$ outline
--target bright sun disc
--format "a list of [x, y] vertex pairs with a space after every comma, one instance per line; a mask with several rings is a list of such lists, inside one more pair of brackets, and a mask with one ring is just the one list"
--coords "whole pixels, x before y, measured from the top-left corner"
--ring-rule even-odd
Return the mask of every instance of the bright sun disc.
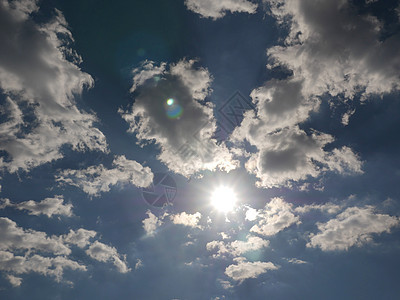
[[237, 200], [236, 196], [234, 192], [231, 188], [223, 186], [216, 188], [211, 197], [211, 202], [214, 207], [218, 210], [226, 213], [232, 211], [234, 208]]

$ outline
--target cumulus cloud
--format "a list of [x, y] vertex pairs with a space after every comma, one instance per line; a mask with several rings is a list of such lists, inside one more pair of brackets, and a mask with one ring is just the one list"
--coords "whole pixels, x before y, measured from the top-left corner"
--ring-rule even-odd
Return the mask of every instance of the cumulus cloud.
[[42, 201], [38, 202], [31, 200], [18, 203], [14, 203], [7, 199], [0, 199], [0, 209], [7, 207], [12, 207], [19, 210], [24, 210], [28, 211], [28, 214], [38, 216], [43, 214], [50, 218], [55, 215], [60, 215], [69, 217], [73, 215], [72, 210], [72, 204], [64, 204], [64, 199], [62, 195], [57, 195], [51, 198], [46, 198]]
[[153, 177], [150, 167], [144, 167], [136, 161], [126, 159], [124, 155], [115, 157], [113, 164], [114, 168], [110, 169], [105, 168], [102, 164], [86, 168], [88, 169], [78, 170], [63, 170], [56, 176], [56, 180], [61, 183], [69, 184], [81, 188], [86, 193], [91, 196], [99, 196], [101, 192], [109, 192], [111, 186], [119, 184], [127, 184], [129, 183], [139, 187], [147, 187], [152, 183]]
[[[331, 0], [325, 1], [267, 0], [266, 2], [272, 15], [282, 27], [288, 29], [288, 34], [282, 45], [272, 47], [266, 50], [269, 58], [268, 69], [277, 67], [287, 69], [291, 75], [281, 80], [273, 79], [252, 91], [251, 96], [256, 107], [256, 112], [251, 111], [247, 112], [241, 126], [234, 131], [232, 137], [234, 141], [247, 141], [258, 149], [251, 156], [246, 168], [260, 179], [258, 185], [264, 187], [288, 185], [292, 182], [302, 180], [309, 176], [314, 177], [320, 176], [321, 172], [334, 171], [343, 174], [362, 174], [360, 158], [347, 146], [326, 152], [325, 147], [333, 141], [333, 137], [325, 134], [309, 133], [299, 129], [299, 125], [309, 118], [310, 113], [318, 110], [321, 99], [328, 99], [334, 106], [336, 101], [353, 99], [357, 95], [364, 100], [373, 95], [381, 95], [399, 90], [400, 68], [400, 53], [396, 50], [400, 45], [400, 34], [396, 33], [382, 38], [383, 23], [373, 16], [361, 12], [348, 0], [339, 1]], [[347, 125], [354, 110], [348, 110], [342, 117], [342, 124]], [[309, 155], [305, 147], [311, 147]], [[270, 165], [276, 160], [276, 165]]]
[[42, 252], [53, 253], [57, 255], [68, 255], [72, 252], [67, 246], [63, 244], [62, 240], [54, 236], [48, 236], [46, 233], [33, 230], [25, 230], [22, 228], [17, 226], [15, 222], [7, 218], [2, 217], [0, 220], [0, 250], [20, 250], [33, 251], [33, 250]]
[[274, 235], [283, 230], [295, 224], [300, 224], [300, 218], [294, 214], [293, 205], [286, 202], [281, 198], [274, 198], [268, 203], [267, 203], [264, 209], [258, 211], [258, 219], [257, 224], [252, 227], [250, 231], [266, 236], [270, 236]]
[[162, 221], [149, 210], [146, 212], [148, 216], [149, 217], [145, 219], [141, 222], [143, 223], [143, 227], [147, 235], [152, 236], [154, 235], [157, 228], [162, 225]]
[[182, 213], [170, 216], [171, 220], [174, 224], [178, 224], [191, 227], [194, 228], [201, 228], [201, 226], [199, 224], [199, 222], [201, 218], [201, 213], [197, 212], [194, 214], [189, 214], [185, 212], [182, 212]]
[[63, 236], [63, 239], [65, 243], [77, 245], [79, 248], [83, 248], [90, 244], [90, 239], [94, 238], [97, 234], [95, 231], [83, 229], [84, 228], [81, 228], [76, 231], [75, 231], [71, 229], [69, 233]]
[[209, 251], [215, 251], [216, 249], [216, 254], [214, 254], [214, 257], [229, 255], [234, 256], [239, 256], [247, 252], [259, 250], [263, 248], [267, 248], [269, 245], [269, 241], [263, 239], [258, 237], [248, 235], [246, 241], [236, 240], [230, 243], [221, 241], [212, 241], [206, 244], [206, 249]]
[[116, 248], [107, 245], [97, 241], [95, 241], [86, 251], [87, 254], [94, 259], [99, 261], [104, 262], [112, 261], [113, 263], [120, 273], [126, 273], [130, 271], [132, 270], [127, 266], [127, 265], [125, 256], [121, 258], [121, 257], [118, 253], [116, 249]]
[[[0, 270], [8, 272], [12, 272], [16, 274], [24, 274], [28, 273], [33, 272], [41, 274], [45, 276], [49, 276], [54, 277], [57, 282], [60, 282], [62, 280], [64, 269], [78, 270], [83, 271], [87, 270], [85, 266], [67, 258], [63, 256], [49, 257], [44, 257], [36, 254], [31, 256], [21, 256], [15, 255], [11, 252], [0, 250]], [[17, 283], [13, 278], [12, 280]]]
[[334, 138], [330, 135], [315, 131], [310, 134], [308, 134], [297, 126], [291, 127], [286, 127], [280, 130], [276, 130], [271, 132], [266, 128], [263, 120], [255, 117], [253, 112], [249, 112], [242, 123], [240, 127], [236, 128], [232, 135], [232, 140], [239, 141], [247, 140], [251, 144], [257, 147], [257, 151], [251, 154], [249, 159], [245, 165], [248, 171], [256, 175], [259, 179], [257, 186], [265, 188], [283, 186], [291, 186], [293, 182], [307, 179], [309, 177], [318, 177], [322, 172], [333, 171], [342, 174], [358, 174], [362, 173], [362, 163], [357, 155], [349, 148], [345, 146], [341, 148], [328, 151], [324, 149], [327, 145], [333, 142]]
[[252, 14], [256, 12], [258, 5], [246, 0], [222, 0], [218, 1], [208, 0], [185, 0], [185, 4], [188, 9], [200, 15], [205, 18], [211, 18], [215, 20], [221, 18], [225, 16], [228, 11], [232, 13], [237, 12], [242, 12]]
[[287, 1], [275, 0], [269, 2], [272, 14], [279, 22], [289, 26], [289, 33], [283, 46], [277, 46], [270, 48], [268, 52], [273, 64], [283, 65], [292, 70], [296, 75], [304, 78], [304, 89], [308, 93], [317, 95], [327, 93], [334, 95], [343, 94], [351, 99], [356, 93], [369, 94], [378, 94], [387, 93], [399, 88], [399, 75], [400, 55], [397, 50], [400, 44], [399, 34], [392, 35], [381, 41], [381, 30], [384, 26], [373, 16], [361, 13], [347, 0], [340, 1], [330, 0], [324, 2], [312, 0], [298, 2], [294, 0]]
[[57, 236], [50, 236], [43, 232], [30, 229], [24, 229], [20, 227], [13, 221], [4, 217], [0, 219], [0, 271], [6, 272], [9, 280], [13, 286], [19, 286], [23, 280], [13, 275], [18, 274], [24, 274], [33, 272], [48, 276], [54, 277], [56, 281], [60, 282], [63, 278], [64, 269], [86, 271], [86, 266], [73, 260], [69, 256], [71, 253], [70, 245], [75, 245], [82, 249], [91, 246], [85, 251], [90, 257], [103, 262], [112, 261], [120, 273], [127, 273], [129, 269], [126, 264], [125, 257], [120, 255], [114, 247], [108, 246], [98, 241], [91, 242], [90, 240], [98, 234], [94, 231], [88, 230], [81, 228], [75, 231], [71, 229], [68, 234]]
[[130, 125], [129, 131], [135, 134], [139, 142], [143, 146], [147, 143], [154, 142], [161, 150], [157, 158], [167, 165], [170, 170], [185, 176], [190, 176], [201, 170], [214, 170], [219, 169], [230, 171], [238, 166], [238, 162], [233, 159], [231, 154], [224, 143], [218, 143], [213, 137], [216, 130], [216, 121], [213, 115], [213, 105], [204, 101], [205, 97], [210, 93], [211, 74], [205, 68], [196, 68], [194, 60], [182, 60], [167, 67], [163, 62], [158, 68], [152, 62], [146, 61], [141, 67], [134, 70], [134, 81], [132, 89], [136, 100], [128, 111], [119, 110], [120, 114]]
[[18, 0], [14, 1], [0, 0], [0, 12], [2, 23], [0, 31], [0, 40], [4, 41], [0, 44], [0, 91], [3, 95], [5, 100], [0, 106], [0, 112], [3, 121], [0, 125], [0, 148], [5, 154], [0, 159], [0, 166], [11, 172], [15, 172], [19, 169], [27, 170], [31, 168], [63, 157], [61, 150], [62, 145], [68, 145], [74, 150], [78, 151], [91, 150], [108, 151], [104, 135], [95, 126], [97, 120], [95, 115], [83, 111], [78, 108], [75, 101], [75, 96], [80, 95], [86, 87], [92, 87], [93, 81], [90, 75], [81, 71], [77, 64], [81, 59], [69, 46], [73, 40], [64, 18], [60, 12], [56, 11], [54, 18], [48, 23], [40, 25], [34, 23], [30, 15], [38, 10], [37, 1], [29, 0]]
[[362, 246], [362, 245], [372, 241], [374, 236], [385, 232], [389, 232], [392, 227], [399, 225], [400, 219], [389, 215], [376, 213], [373, 206], [368, 206], [364, 207], [350, 207], [332, 219], [325, 223], [319, 223], [317, 224], [319, 232], [315, 234], [310, 234], [310, 241], [307, 245], [307, 247], [318, 247], [323, 251], [346, 250], [353, 246]]
[[14, 276], [10, 274], [9, 273], [6, 277], [7, 279], [13, 287], [17, 287], [21, 285], [22, 281], [22, 278]]
[[225, 274], [229, 277], [241, 283], [245, 280], [249, 278], [256, 278], [260, 275], [267, 272], [269, 270], [276, 270], [280, 267], [275, 265], [271, 262], [260, 262], [262, 261], [250, 262], [246, 261], [245, 258], [240, 257], [240, 258], [235, 259], [237, 262], [237, 264], [233, 264], [228, 266], [225, 270]]

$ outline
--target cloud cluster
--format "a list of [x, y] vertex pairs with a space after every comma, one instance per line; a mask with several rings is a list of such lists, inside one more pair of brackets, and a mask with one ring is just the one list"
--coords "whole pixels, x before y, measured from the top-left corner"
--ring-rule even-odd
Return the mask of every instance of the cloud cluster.
[[[362, 174], [362, 162], [353, 150], [345, 146], [327, 151], [327, 146], [334, 141], [334, 136], [310, 130], [306, 131], [300, 128], [300, 124], [307, 120], [312, 112], [316, 112], [322, 100], [328, 99], [334, 106], [336, 101], [349, 101], [357, 95], [364, 99], [372, 95], [382, 95], [399, 89], [400, 69], [400, 56], [397, 50], [400, 45], [400, 37], [398, 33], [382, 38], [382, 24], [376, 17], [357, 11], [356, 7], [347, 0], [339, 1], [332, 0], [324, 1], [309, 0], [303, 1], [266, 0], [270, 13], [282, 27], [288, 29], [288, 34], [282, 45], [272, 47], [267, 50], [269, 61], [268, 68], [282, 68], [290, 71], [291, 75], [283, 79], [273, 79], [252, 91], [251, 96], [257, 112], [247, 112], [241, 125], [232, 133], [232, 140], [238, 142], [247, 141], [258, 149], [250, 155], [246, 168], [260, 179], [257, 185], [264, 187], [289, 186], [308, 177], [319, 177], [323, 172], [332, 171], [342, 174]], [[342, 117], [342, 125], [348, 125], [355, 110], [348, 110]]]
[[68, 257], [71, 253], [70, 245], [75, 245], [82, 249], [90, 245], [86, 251], [89, 256], [103, 262], [112, 260], [119, 272], [125, 273], [129, 271], [124, 258], [123, 260], [114, 247], [108, 246], [98, 241], [90, 242], [98, 234], [94, 231], [88, 230], [81, 228], [76, 231], [72, 230], [67, 234], [59, 236], [50, 236], [43, 232], [30, 229], [26, 230], [18, 226], [15, 222], [8, 218], [0, 218], [0, 271], [6, 272], [8, 279], [13, 286], [20, 286], [22, 278], [14, 276], [33, 272], [52, 277], [59, 282], [63, 279], [64, 269], [87, 271], [86, 266], [80, 262], [77, 262]]
[[376, 213], [373, 206], [367, 206], [365, 207], [350, 207], [332, 219], [325, 223], [319, 223], [317, 224], [319, 231], [318, 233], [310, 235], [310, 241], [307, 245], [307, 247], [319, 247], [323, 251], [346, 250], [353, 246], [361, 246], [364, 244], [372, 241], [374, 235], [380, 234], [384, 232], [390, 232], [391, 228], [400, 224], [400, 219], [389, 215]]
[[90, 75], [81, 71], [77, 64], [82, 59], [68, 46], [73, 40], [63, 15], [58, 11], [49, 23], [38, 25], [32, 19], [30, 15], [38, 11], [37, 1], [32, 0], [16, 1], [0, 0], [0, 16], [2, 23], [0, 30], [0, 89], [1, 96], [4, 100], [0, 105], [0, 112], [3, 122], [0, 123], [0, 150], [4, 153], [0, 159], [0, 166], [11, 172], [15, 172], [19, 169], [27, 170], [40, 165], [63, 157], [61, 150], [62, 145], [68, 145], [74, 150], [81, 151], [88, 150], [108, 151], [105, 137], [100, 130], [95, 127], [97, 120], [94, 114], [85, 112], [79, 109], [75, 101], [75, 97], [81, 94], [84, 89], [93, 85], [93, 80]]
[[135, 100], [131, 108], [126, 111], [119, 110], [120, 114], [130, 125], [129, 131], [135, 134], [140, 144], [144, 145], [153, 141], [160, 149], [158, 159], [167, 165], [170, 170], [185, 176], [190, 176], [202, 170], [213, 170], [220, 169], [228, 171], [235, 169], [238, 165], [224, 143], [218, 143], [213, 137], [216, 130], [216, 121], [213, 115], [213, 105], [204, 101], [210, 90], [211, 77], [207, 69], [201, 68], [196, 68], [193, 60], [182, 60], [177, 63], [168, 66], [163, 63], [158, 67], [152, 62], [146, 61], [141, 67], [134, 70], [134, 80], [132, 90], [135, 94]]
[[205, 18], [211, 18], [215, 20], [221, 18], [225, 16], [227, 12], [232, 12], [230, 13], [239, 12], [253, 14], [256, 12], [258, 5], [249, 1], [245, 0], [222, 0], [218, 1], [208, 0], [185, 0], [185, 4], [188, 9], [200, 15]]
[[106, 192], [110, 191], [110, 187], [119, 184], [132, 184], [139, 187], [147, 187], [152, 183], [153, 177], [150, 167], [144, 167], [136, 161], [126, 159], [126, 157], [122, 155], [115, 158], [113, 162], [113, 169], [108, 169], [101, 164], [89, 167], [87, 169], [77, 170], [73, 170], [69, 169], [61, 171], [56, 177], [57, 182], [72, 185], [81, 188], [86, 193], [91, 196], [99, 196], [101, 192]]
[[73, 215], [72, 210], [73, 205], [69, 203], [64, 205], [64, 199], [62, 195], [57, 195], [50, 198], [46, 198], [41, 201], [37, 202], [32, 200], [16, 203], [11, 202], [9, 199], [0, 199], [0, 209], [4, 209], [6, 207], [12, 207], [19, 210], [23, 210], [28, 211], [28, 214], [38, 216], [43, 214], [50, 218], [55, 215], [65, 216], [69, 217]]

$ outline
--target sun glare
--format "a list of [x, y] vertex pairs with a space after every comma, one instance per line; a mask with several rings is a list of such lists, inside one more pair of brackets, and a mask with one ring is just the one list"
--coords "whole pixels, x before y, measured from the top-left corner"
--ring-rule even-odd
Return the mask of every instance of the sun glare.
[[225, 213], [232, 211], [234, 209], [237, 200], [236, 195], [232, 188], [227, 187], [223, 186], [219, 186], [213, 193], [211, 197], [211, 202], [214, 207], [218, 210]]

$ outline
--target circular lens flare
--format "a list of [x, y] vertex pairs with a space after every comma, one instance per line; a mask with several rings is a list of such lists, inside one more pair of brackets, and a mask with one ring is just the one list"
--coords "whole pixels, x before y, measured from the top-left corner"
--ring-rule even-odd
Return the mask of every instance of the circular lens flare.
[[168, 119], [179, 119], [183, 112], [183, 109], [176, 100], [172, 98], [168, 98], [170, 99], [167, 99], [164, 105]]
[[230, 188], [225, 186], [221, 186], [216, 189], [213, 193], [211, 197], [211, 202], [214, 207], [219, 211], [226, 213], [233, 211], [234, 208], [236, 204], [237, 198], [235, 192]]
[[174, 103], [174, 99], [170, 98], [167, 100], [167, 105], [170, 106], [172, 106]]

